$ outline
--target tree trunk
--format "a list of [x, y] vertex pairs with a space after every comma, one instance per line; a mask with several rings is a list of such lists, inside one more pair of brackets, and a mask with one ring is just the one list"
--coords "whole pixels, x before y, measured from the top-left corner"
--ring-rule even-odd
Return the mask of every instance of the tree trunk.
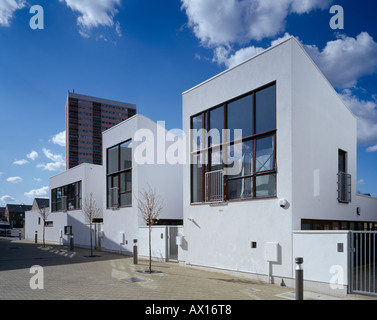
[[45, 228], [46, 222], [44, 219], [43, 223], [44, 221], [43, 230], [43, 247], [45, 247]]
[[90, 243], [91, 253], [91, 257], [93, 257], [93, 253], [92, 238], [92, 225], [90, 222]]
[[152, 273], [151, 264], [151, 226], [149, 226], [149, 273]]

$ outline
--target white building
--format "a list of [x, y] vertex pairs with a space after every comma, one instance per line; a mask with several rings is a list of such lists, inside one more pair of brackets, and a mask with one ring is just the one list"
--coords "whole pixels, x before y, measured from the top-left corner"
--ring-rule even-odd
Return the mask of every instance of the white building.
[[[335, 243], [314, 240], [302, 230], [323, 229], [333, 233], [345, 229], [373, 229], [377, 227], [377, 199], [356, 195], [357, 120], [295, 38], [291, 38], [183, 93], [183, 132], [192, 138], [186, 149], [193, 164], [184, 167], [183, 184], [184, 235], [186, 246], [181, 252], [180, 259], [190, 265], [215, 268], [243, 273], [264, 280], [292, 284], [295, 272], [294, 257], [303, 256], [306, 270], [306, 279], [326, 283], [332, 277], [328, 269], [318, 275], [318, 260], [328, 268], [328, 263], [347, 263], [346, 253], [335, 251], [339, 239], [331, 238]], [[215, 130], [230, 129], [230, 136], [218, 137]], [[239, 140], [234, 129], [242, 129], [242, 136]], [[240, 163], [240, 170], [231, 171], [235, 163]], [[343, 290], [347, 284], [346, 279], [341, 283]], [[308, 257], [318, 249], [320, 254]], [[205, 136], [210, 129], [212, 134]], [[343, 242], [348, 241], [345, 234]]]
[[[178, 160], [167, 157], [169, 148], [174, 148], [180, 145], [180, 140], [162, 126], [141, 115], [136, 115], [114, 126], [103, 133], [103, 176], [107, 182], [103, 184], [102, 196], [104, 200], [103, 215], [104, 220], [103, 231], [102, 247], [107, 250], [118, 252], [133, 253], [133, 239], [139, 239], [139, 228], [146, 225], [142, 218], [137, 206], [140, 193], [149, 188], [154, 189], [165, 205], [159, 216], [158, 225], [175, 225], [182, 224], [183, 213], [182, 208], [182, 167]], [[145, 252], [139, 252], [145, 256], [148, 252], [144, 243], [148, 238], [142, 237], [146, 240], [140, 239], [138, 244]], [[162, 252], [166, 246], [162, 245], [161, 251], [157, 250], [154, 256], [166, 258]], [[159, 238], [163, 238], [165, 244], [166, 236], [163, 235]], [[144, 233], [141, 228], [140, 232]]]
[[[82, 212], [82, 207], [84, 199], [88, 199], [91, 192], [100, 210], [100, 214], [97, 218], [97, 222], [102, 222], [102, 189], [103, 179], [101, 179], [102, 173], [102, 166], [92, 164], [84, 163], [50, 178], [50, 203], [49, 212], [46, 220], [45, 237], [46, 241], [64, 244], [68, 244], [73, 233], [75, 245], [89, 246], [90, 242], [89, 226], [88, 222]], [[25, 238], [34, 239], [36, 230], [38, 235], [38, 240], [43, 240], [43, 220], [38, 209], [30, 211], [25, 214]]]

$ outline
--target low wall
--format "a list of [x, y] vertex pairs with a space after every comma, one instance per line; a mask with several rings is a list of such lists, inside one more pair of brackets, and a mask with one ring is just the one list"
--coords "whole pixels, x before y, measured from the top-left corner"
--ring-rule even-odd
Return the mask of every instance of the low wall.
[[[292, 264], [295, 265], [295, 257], [303, 257], [304, 262], [303, 264], [305, 287], [306, 290], [314, 290], [335, 295], [346, 295], [349, 282], [348, 271], [349, 273], [349, 231], [324, 231], [326, 230], [314, 231], [293, 231], [293, 259]], [[295, 274], [292, 274], [292, 278], [295, 278]], [[295, 273], [295, 267], [292, 272]]]

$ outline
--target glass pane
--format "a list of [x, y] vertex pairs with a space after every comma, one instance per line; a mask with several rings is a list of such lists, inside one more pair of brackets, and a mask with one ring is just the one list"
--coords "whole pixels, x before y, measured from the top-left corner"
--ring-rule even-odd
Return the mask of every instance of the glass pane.
[[340, 150], [338, 152], [338, 172], [346, 172], [346, 153], [344, 151]]
[[191, 123], [191, 145], [191, 151], [196, 151], [205, 148], [205, 144], [204, 140], [205, 140], [203, 124], [203, 116], [202, 114], [192, 118]]
[[128, 169], [132, 167], [132, 150], [131, 141], [129, 141], [120, 145], [120, 170]]
[[210, 164], [211, 162], [210, 171], [212, 171], [221, 170], [223, 166], [222, 155], [222, 151], [220, 150], [212, 150], [211, 155]]
[[273, 170], [274, 142], [274, 136], [270, 136], [270, 137], [263, 138], [256, 141], [256, 172], [264, 171], [269, 170]]
[[251, 94], [228, 104], [227, 115], [227, 128], [231, 131], [229, 132], [230, 136], [229, 141], [233, 141], [236, 137], [234, 135], [234, 129], [242, 129], [242, 137], [252, 136], [253, 132], [253, 95]]
[[116, 172], [118, 172], [118, 154], [119, 150], [118, 146], [117, 146], [107, 150], [107, 173], [110, 174]]
[[132, 189], [132, 171], [128, 171], [127, 173], [126, 171], [126, 189], [127, 191], [131, 191]]
[[253, 175], [253, 140], [249, 140], [239, 143], [233, 144], [227, 147], [227, 160], [226, 175], [231, 177]]
[[227, 198], [228, 200], [235, 199], [243, 199], [252, 198], [253, 194], [253, 186], [252, 179], [251, 177], [249, 178], [245, 178], [230, 180], [227, 181]]
[[271, 174], [269, 175], [257, 176], [256, 179], [256, 197], [259, 198], [267, 197], [271, 197], [276, 195], [276, 182], [275, 184], [276, 179], [276, 175], [275, 174]]
[[255, 93], [256, 95], [256, 133], [260, 133], [275, 129], [276, 129], [276, 86], [274, 85], [269, 87], [268, 87]]
[[132, 193], [130, 192], [126, 192], [128, 193], [122, 193], [120, 196], [120, 206], [128, 206], [132, 205]]
[[218, 145], [222, 143], [222, 130], [224, 127], [224, 111], [223, 107], [219, 107], [210, 111], [210, 126], [208, 134], [210, 137], [210, 141], [209, 139], [210, 146], [214, 145]]
[[199, 202], [203, 202], [203, 184], [204, 166], [203, 162], [202, 162], [200, 154], [196, 154], [198, 155], [193, 155], [192, 159], [191, 170], [191, 193], [192, 197], [191, 201], [192, 203]]
[[126, 173], [124, 172], [120, 174], [120, 192], [122, 193], [126, 191]]

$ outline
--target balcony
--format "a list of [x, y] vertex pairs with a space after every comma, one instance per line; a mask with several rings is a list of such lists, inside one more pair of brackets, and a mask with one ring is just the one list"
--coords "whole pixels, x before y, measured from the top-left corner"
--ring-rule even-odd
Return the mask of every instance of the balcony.
[[224, 175], [223, 170], [215, 170], [217, 171], [207, 172], [205, 175], [205, 202], [210, 203], [219, 203], [224, 201]]
[[351, 175], [343, 172], [339, 172], [338, 175], [338, 201], [340, 202], [347, 203], [351, 202]]

